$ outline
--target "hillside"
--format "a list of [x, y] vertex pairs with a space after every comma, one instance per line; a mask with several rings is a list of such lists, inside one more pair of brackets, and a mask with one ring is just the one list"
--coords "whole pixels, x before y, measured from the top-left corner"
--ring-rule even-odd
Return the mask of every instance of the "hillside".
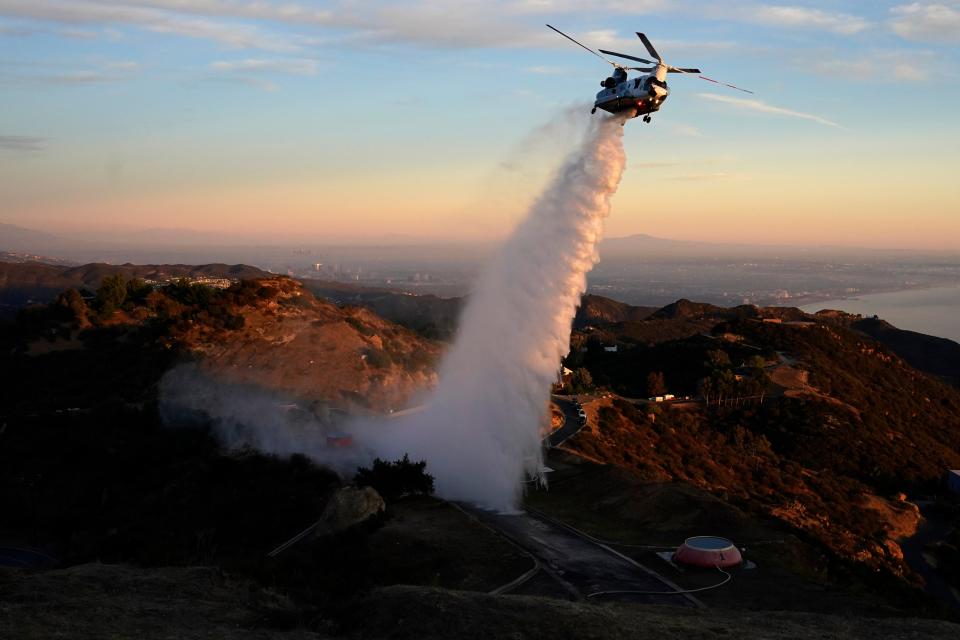
[[951, 340], [900, 329], [883, 320], [853, 316], [849, 326], [858, 331], [870, 336], [889, 348], [913, 366], [921, 370], [933, 373], [946, 379], [956, 386], [960, 386], [960, 344]]
[[[158, 379], [173, 365], [187, 362], [219, 383], [260, 389], [331, 408], [383, 411], [402, 405], [414, 393], [432, 384], [438, 348], [434, 344], [361, 308], [342, 308], [316, 298], [295, 281], [283, 277], [244, 280], [226, 290], [184, 283], [153, 289], [139, 281], [127, 281], [127, 296], [118, 309], [106, 310], [99, 298], [88, 303], [75, 294], [63, 295], [47, 307], [35, 307], [20, 315], [18, 325], [6, 334], [11, 367], [20, 373], [0, 391], [9, 408], [28, 407], [42, 398], [48, 408], [85, 407], [112, 397], [135, 403], [156, 401]], [[216, 272], [215, 266], [193, 269], [194, 274]], [[157, 273], [153, 268], [142, 268], [136, 273]]]
[[597, 295], [585, 294], [581, 299], [574, 321], [574, 328], [582, 328], [589, 325], [642, 321], [657, 309], [650, 307], [639, 307], [630, 305]]
[[443, 298], [429, 294], [423, 295], [415, 295], [399, 291], [373, 287], [366, 287], [338, 282], [311, 280], [304, 280], [303, 284], [313, 293], [340, 305], [348, 304], [363, 307], [384, 318], [408, 328], [429, 339], [448, 340], [454, 335], [464, 299], [460, 298]]
[[776, 612], [736, 612], [720, 609], [703, 611], [657, 606], [611, 604], [603, 606], [526, 596], [498, 596], [428, 587], [394, 586], [375, 590], [323, 612], [280, 596], [276, 592], [208, 567], [143, 570], [125, 566], [91, 564], [45, 574], [0, 574], [0, 592], [7, 603], [0, 621], [0, 633], [8, 637], [53, 637], [67, 626], [74, 637], [203, 638], [215, 637], [312, 640], [344, 638], [448, 639], [535, 638], [545, 637], [579, 639], [607, 638], [685, 640], [731, 637], [771, 640], [830, 637], [875, 640], [903, 640], [919, 638], [951, 638], [960, 634], [960, 625], [946, 621]]
[[[862, 325], [785, 310], [743, 308], [729, 309], [678, 303], [639, 323], [613, 323], [596, 330], [575, 332], [567, 367], [586, 369], [594, 381], [630, 399], [665, 393], [701, 398], [699, 403], [664, 404], [597, 399], [586, 406], [592, 425], [565, 445], [591, 459], [623, 467], [648, 482], [681, 482], [701, 487], [746, 510], [775, 519], [800, 532], [844, 561], [915, 581], [896, 539], [911, 534], [920, 519], [913, 506], [896, 503], [896, 494], [920, 495], [939, 492], [946, 469], [960, 467], [960, 391], [918, 370], [859, 329]], [[635, 340], [638, 325], [652, 333], [667, 316], [677, 323], [696, 321], [703, 331], [680, 338], [646, 342]], [[595, 335], [600, 332], [604, 343], [619, 345], [615, 354], [599, 348]]]

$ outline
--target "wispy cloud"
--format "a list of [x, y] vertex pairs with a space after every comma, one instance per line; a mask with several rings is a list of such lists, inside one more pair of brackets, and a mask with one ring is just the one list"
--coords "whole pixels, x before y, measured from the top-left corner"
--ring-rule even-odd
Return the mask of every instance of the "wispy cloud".
[[14, 135], [0, 135], [0, 151], [23, 152], [34, 152], [42, 150], [46, 144], [46, 139], [34, 136]]
[[227, 73], [239, 72], [243, 73], [260, 72], [266, 72], [296, 75], [315, 75], [318, 68], [317, 61], [312, 59], [297, 58], [264, 59], [256, 58], [249, 58], [240, 60], [218, 61], [211, 63], [210, 67], [215, 71]]
[[705, 181], [712, 181], [730, 178], [734, 175], [724, 172], [714, 172], [712, 173], [708, 173], [686, 174], [674, 176], [667, 179], [674, 181], [696, 181], [700, 182]]
[[137, 70], [140, 68], [140, 64], [134, 61], [108, 61], [103, 64], [104, 69], [129, 72]]
[[[209, 12], [221, 14], [236, 3], [214, 2], [205, 2], [186, 0], [182, 2], [104, 3], [93, 0], [68, 2], [53, 0], [0, 0], [0, 15], [22, 19], [71, 25], [95, 24], [104, 25], [131, 25], [155, 32], [209, 40], [225, 46], [240, 48], [256, 48], [275, 51], [292, 51], [298, 47], [287, 38], [267, 32], [255, 25], [194, 17], [188, 9], [198, 8], [202, 5], [208, 5]], [[153, 7], [165, 4], [164, 9], [176, 7], [177, 12], [162, 10]]]
[[918, 41], [931, 42], [953, 43], [960, 42], [960, 4], [955, 1], [947, 0], [943, 2], [917, 2], [897, 6], [891, 9], [892, 18], [891, 27], [895, 33], [906, 39]]
[[525, 72], [544, 75], [563, 75], [570, 72], [565, 68], [557, 66], [532, 66], [524, 68]]
[[709, 93], [699, 93], [698, 96], [705, 99], [726, 104], [741, 109], [808, 120], [824, 125], [844, 129], [844, 127], [835, 122], [819, 116], [779, 107], [754, 99], [747, 99]]
[[26, 61], [0, 61], [0, 80], [18, 83], [61, 85], [81, 85], [118, 82], [131, 78], [140, 68], [139, 63], [132, 61], [109, 61], [81, 66], [77, 65], [34, 62]]
[[855, 15], [806, 7], [778, 5], [757, 5], [750, 7], [746, 7], [734, 12], [746, 21], [783, 27], [819, 29], [845, 35], [856, 34], [870, 27], [870, 21]]
[[665, 161], [658, 161], [654, 162], [642, 162], [630, 163], [631, 167], [646, 169], [655, 169], [676, 166], [680, 163], [679, 162]]
[[217, 73], [209, 79], [239, 83], [266, 91], [274, 91], [278, 89], [277, 85], [267, 78], [276, 74], [308, 76], [316, 74], [318, 67], [317, 60], [302, 58], [277, 58], [273, 59], [259, 58], [246, 58], [248, 59], [216, 61], [210, 64], [210, 69]]
[[[913, 81], [925, 81], [938, 66], [932, 51], [907, 51], [892, 49], [875, 50], [871, 49], [857, 54], [829, 52], [818, 52], [812, 55], [805, 55], [797, 59], [796, 65], [805, 70], [836, 77], [860, 81], [874, 81], [887, 82], [891, 76], [895, 79]], [[811, 57], [814, 61], [811, 68]]]

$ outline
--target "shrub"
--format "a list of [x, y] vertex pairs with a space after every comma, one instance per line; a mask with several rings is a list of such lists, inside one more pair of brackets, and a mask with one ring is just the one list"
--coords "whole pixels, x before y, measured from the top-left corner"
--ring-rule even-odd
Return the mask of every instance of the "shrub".
[[393, 361], [389, 353], [378, 349], [369, 348], [364, 350], [364, 354], [368, 365], [374, 368], [387, 368], [391, 365]]
[[361, 335], [369, 337], [375, 334], [375, 331], [370, 327], [366, 325], [360, 320], [352, 316], [348, 316], [345, 320], [348, 324], [358, 331]]
[[353, 481], [359, 486], [372, 486], [388, 502], [394, 501], [405, 495], [431, 495], [434, 491], [434, 480], [432, 476], [425, 472], [426, 461], [413, 462], [409, 461], [409, 457], [406, 453], [403, 458], [394, 462], [384, 461], [379, 458], [375, 459], [371, 468], [360, 467]]
[[111, 314], [122, 306], [127, 296], [127, 289], [124, 277], [120, 274], [104, 278], [96, 293], [96, 300], [99, 312], [104, 315]]

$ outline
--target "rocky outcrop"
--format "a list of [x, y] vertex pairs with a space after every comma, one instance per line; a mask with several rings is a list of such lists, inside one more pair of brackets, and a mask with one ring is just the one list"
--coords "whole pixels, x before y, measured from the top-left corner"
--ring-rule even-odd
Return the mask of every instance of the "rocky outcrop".
[[385, 503], [377, 491], [371, 487], [342, 487], [334, 492], [326, 506], [315, 532], [318, 537], [337, 533], [363, 523], [385, 510]]

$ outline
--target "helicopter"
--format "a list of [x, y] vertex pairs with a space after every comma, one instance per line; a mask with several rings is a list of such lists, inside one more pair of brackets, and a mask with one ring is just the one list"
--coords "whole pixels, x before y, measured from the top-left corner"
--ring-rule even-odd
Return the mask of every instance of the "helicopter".
[[[636, 33], [653, 60], [633, 56], [601, 49], [597, 52], [547, 23], [546, 26], [614, 67], [613, 74], [600, 82], [603, 89], [597, 95], [591, 114], [595, 113], [598, 108], [613, 114], [625, 114], [629, 119], [643, 115], [643, 121], [647, 123], [651, 121], [651, 113], [658, 111], [670, 92], [666, 79], [667, 73], [680, 73], [694, 75], [701, 79], [747, 93], [753, 94], [754, 92], [701, 75], [700, 69], [694, 68], [679, 68], [666, 64], [645, 34], [640, 32]], [[650, 65], [649, 67], [627, 67], [605, 58], [600, 53]], [[638, 71], [647, 74], [633, 79], [628, 79], [628, 71]]]

